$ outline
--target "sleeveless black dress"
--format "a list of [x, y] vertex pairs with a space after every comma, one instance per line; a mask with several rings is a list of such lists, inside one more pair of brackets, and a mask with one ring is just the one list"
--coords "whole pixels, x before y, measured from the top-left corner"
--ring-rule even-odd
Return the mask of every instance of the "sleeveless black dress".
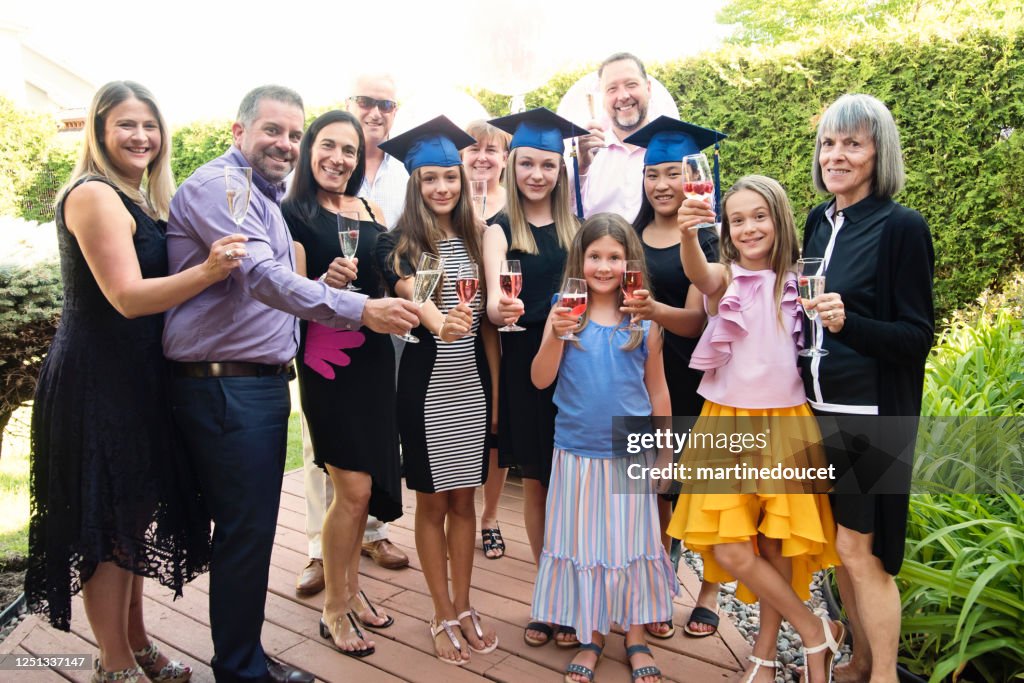
[[[369, 473], [372, 479], [369, 513], [385, 523], [402, 516], [401, 471], [396, 414], [394, 347], [388, 334], [377, 333], [364, 326], [355, 331], [330, 329], [314, 322], [300, 321], [301, 336], [297, 362], [301, 405], [308, 426], [316, 464]], [[308, 277], [315, 278], [326, 272], [331, 262], [342, 255], [338, 234], [337, 215], [318, 205], [313, 221], [305, 221], [296, 203], [284, 202], [282, 209], [292, 237], [305, 248]], [[359, 263], [357, 279], [353, 283], [362, 293], [374, 298], [384, 296], [384, 283], [375, 259], [378, 237], [387, 231], [382, 225], [374, 221], [359, 221], [359, 240], [356, 253]], [[364, 201], [368, 213], [374, 218], [372, 211]]]
[[[44, 614], [54, 627], [68, 631], [72, 597], [93, 574], [99, 562], [113, 562], [137, 575], [154, 578], [180, 595], [183, 584], [209, 566], [209, 521], [187, 462], [174, 440], [167, 390], [169, 370], [162, 351], [163, 314], [127, 319], [115, 310], [101, 291], [73, 235], [65, 227], [62, 201], [56, 216], [63, 285], [62, 319], [40, 372], [34, 403], [32, 424], [31, 511], [26, 592], [29, 609]], [[165, 225], [152, 219], [129, 198], [118, 193], [137, 226], [133, 240], [143, 278], [167, 276]]]
[[[502, 333], [500, 338], [502, 351], [499, 382], [498, 431], [499, 465], [503, 467], [517, 466], [522, 476], [540, 481], [546, 486], [550, 478], [554, 448], [554, 424], [557, 411], [553, 399], [557, 381], [542, 391], [534, 387], [530, 376], [533, 359], [540, 347], [553, 296], [558, 292], [567, 255], [558, 240], [554, 223], [544, 226], [528, 225], [538, 248], [538, 254], [530, 254], [509, 248], [505, 258], [519, 260], [523, 276], [522, 289], [519, 296], [526, 309], [517, 322], [526, 331]], [[503, 212], [494, 217], [493, 223], [500, 226], [510, 247], [512, 243], [511, 228], [507, 215]]]

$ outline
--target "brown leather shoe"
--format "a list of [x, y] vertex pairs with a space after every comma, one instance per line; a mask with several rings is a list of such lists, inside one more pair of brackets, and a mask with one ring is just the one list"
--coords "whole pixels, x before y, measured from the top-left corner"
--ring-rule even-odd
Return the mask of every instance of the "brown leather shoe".
[[361, 554], [372, 558], [378, 566], [388, 569], [399, 569], [408, 566], [409, 560], [407, 555], [387, 539], [384, 539], [370, 543], [362, 543]]
[[323, 560], [319, 558], [311, 558], [309, 562], [303, 571], [299, 575], [296, 582], [296, 593], [301, 596], [308, 596], [317, 594], [324, 589], [325, 585]]

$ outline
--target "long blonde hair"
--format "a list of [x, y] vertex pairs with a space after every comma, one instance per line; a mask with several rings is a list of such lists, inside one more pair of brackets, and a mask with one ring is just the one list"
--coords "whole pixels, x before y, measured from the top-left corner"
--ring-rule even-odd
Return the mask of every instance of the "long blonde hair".
[[[167, 220], [170, 203], [175, 187], [170, 161], [171, 140], [166, 123], [151, 92], [141, 84], [131, 81], [112, 81], [102, 86], [96, 93], [90, 105], [85, 128], [85, 137], [81, 154], [68, 182], [57, 194], [56, 204], [60, 203], [77, 181], [86, 176], [100, 176], [110, 181], [125, 195], [159, 219]], [[110, 111], [119, 104], [134, 97], [148, 106], [158, 123], [161, 137], [160, 150], [148, 166], [141, 185], [136, 186], [117, 171], [111, 160], [104, 141], [107, 121]]]
[[[406, 272], [405, 262], [415, 267], [423, 253], [439, 254], [438, 242], [446, 238], [436, 216], [423, 199], [421, 177], [422, 167], [414, 170], [407, 184], [405, 205], [393, 231], [397, 236], [397, 241], [390, 257], [393, 271], [401, 277], [414, 276], [416, 271]], [[482, 264], [481, 240], [476, 224], [468, 189], [468, 181], [463, 167], [458, 165], [461, 182], [460, 196], [451, 214], [451, 225], [453, 234], [462, 240], [473, 263]], [[443, 287], [439, 285], [434, 292], [433, 299], [438, 306], [442, 304], [441, 291]], [[481, 278], [480, 286], [481, 296], [475, 298], [478, 303], [484, 300], [485, 286]]]
[[[507, 197], [505, 211], [508, 216], [511, 234], [511, 243], [508, 251], [519, 251], [530, 254], [539, 254], [538, 249], [527, 221], [516, 179], [515, 165], [519, 150], [517, 147], [509, 155], [504, 182]], [[552, 214], [559, 243], [563, 249], [568, 250], [579, 227], [579, 221], [570, 209], [568, 176], [565, 166], [564, 159], [560, 159], [561, 166], [556, 184], [550, 196]]]
[[776, 307], [780, 308], [779, 315], [780, 325], [782, 322], [781, 301], [787, 273], [793, 271], [799, 255], [798, 242], [791, 205], [784, 189], [778, 181], [764, 175], [748, 175], [742, 177], [727, 191], [722, 200], [722, 230], [720, 240], [720, 261], [728, 266], [739, 261], [740, 255], [731, 238], [731, 228], [728, 216], [727, 205], [730, 198], [740, 191], [749, 190], [761, 196], [767, 204], [775, 229], [775, 238], [770, 255], [770, 266], [776, 276], [774, 295]]

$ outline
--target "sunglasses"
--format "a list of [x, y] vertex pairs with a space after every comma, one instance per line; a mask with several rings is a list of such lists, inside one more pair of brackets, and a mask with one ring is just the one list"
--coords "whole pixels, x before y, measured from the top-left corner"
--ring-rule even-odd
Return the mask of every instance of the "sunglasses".
[[383, 113], [390, 113], [396, 110], [398, 104], [395, 100], [381, 99], [377, 99], [366, 96], [353, 96], [348, 99], [356, 102], [363, 109], [369, 110], [376, 106]]

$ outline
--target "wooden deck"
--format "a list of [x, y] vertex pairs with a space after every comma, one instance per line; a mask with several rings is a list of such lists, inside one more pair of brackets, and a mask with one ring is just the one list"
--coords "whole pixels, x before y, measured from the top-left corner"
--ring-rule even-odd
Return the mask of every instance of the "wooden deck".
[[[406, 492], [406, 515], [391, 525], [391, 540], [410, 554], [411, 567], [396, 571], [379, 568], [367, 558], [361, 559], [362, 586], [372, 600], [381, 602], [397, 620], [392, 627], [375, 635], [377, 653], [363, 661], [341, 655], [319, 637], [317, 626], [323, 595], [300, 599], [294, 592], [294, 580], [307, 561], [301, 470], [285, 476], [262, 640], [267, 653], [311, 671], [324, 681], [406, 681], [468, 683], [486, 680], [515, 682], [562, 681], [562, 671], [574, 654], [550, 645], [532, 649], [522, 641], [523, 626], [529, 619], [534, 569], [522, 519], [522, 490], [519, 482], [510, 478], [503, 496], [499, 516], [508, 551], [502, 560], [488, 560], [478, 548], [474, 563], [472, 600], [486, 621], [494, 625], [500, 638], [500, 649], [488, 655], [474, 655], [464, 668], [444, 664], [435, 659], [428, 627], [432, 606], [414, 549], [413, 523], [414, 493]], [[684, 592], [677, 600], [675, 637], [666, 641], [651, 639], [654, 655], [667, 680], [717, 683], [732, 679], [751, 649], [728, 619], [723, 617], [718, 636], [700, 639], [686, 638], [681, 627], [693, 604], [699, 581], [685, 566], [680, 571]], [[204, 683], [214, 680], [209, 664], [213, 651], [208, 629], [208, 576], [201, 577], [187, 587], [184, 598], [173, 602], [167, 590], [150, 581], [147, 585], [145, 611], [148, 630], [167, 653], [191, 664], [195, 672], [192, 680]], [[79, 598], [75, 598], [71, 633], [55, 631], [33, 616], [24, 621], [0, 646], [0, 654], [93, 654], [97, 650]], [[629, 681], [622, 635], [610, 635], [596, 677], [605, 681]], [[90, 671], [38, 671], [0, 672], [0, 678], [20, 683], [67, 680], [88, 682]]]

